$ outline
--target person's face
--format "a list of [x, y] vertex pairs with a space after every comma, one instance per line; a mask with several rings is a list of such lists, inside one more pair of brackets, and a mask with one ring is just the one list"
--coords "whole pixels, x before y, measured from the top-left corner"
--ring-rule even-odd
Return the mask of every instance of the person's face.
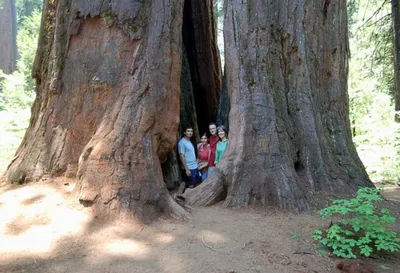
[[193, 135], [193, 129], [189, 128], [185, 130], [184, 134], [187, 138], [191, 138]]
[[205, 145], [208, 143], [208, 140], [206, 136], [202, 136], [201, 138], [201, 142], [204, 146]]
[[226, 134], [225, 134], [224, 130], [220, 129], [218, 131], [218, 136], [222, 139], [226, 138]]
[[209, 130], [211, 135], [216, 135], [217, 131], [216, 125], [213, 124], [209, 126]]

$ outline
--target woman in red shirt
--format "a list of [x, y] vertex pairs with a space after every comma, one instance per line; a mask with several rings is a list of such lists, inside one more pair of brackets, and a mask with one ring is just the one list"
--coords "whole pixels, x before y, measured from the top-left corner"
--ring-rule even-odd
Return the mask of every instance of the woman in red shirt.
[[202, 180], [203, 181], [207, 178], [208, 174], [208, 163], [210, 158], [211, 152], [210, 146], [208, 143], [208, 139], [206, 134], [203, 134], [201, 138], [201, 143], [199, 143], [197, 147], [198, 151], [198, 168], [201, 172]]

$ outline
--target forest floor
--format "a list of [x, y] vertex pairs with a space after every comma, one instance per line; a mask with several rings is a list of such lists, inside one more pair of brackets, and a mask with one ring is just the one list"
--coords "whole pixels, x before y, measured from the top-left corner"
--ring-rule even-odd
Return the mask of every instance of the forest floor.
[[[52, 180], [44, 180], [24, 186], [14, 186], [6, 185], [4, 180], [0, 181], [0, 272], [47, 272], [51, 273], [64, 272], [89, 273], [150, 272], [172, 273], [189, 272], [196, 273], [205, 272], [210, 273], [281, 272], [306, 273], [340, 272], [334, 267], [338, 259], [323, 251], [318, 251], [311, 237], [313, 229], [327, 227], [329, 221], [320, 219], [317, 215], [298, 215], [271, 209], [267, 210], [245, 209], [226, 209], [219, 205], [203, 208], [195, 208], [191, 221], [181, 222], [163, 218], [150, 225], [119, 223], [104, 223], [91, 218], [87, 208], [82, 207], [77, 201], [73, 192], [74, 180], [63, 178]], [[376, 272], [391, 273], [400, 272], [400, 255], [397, 253], [363, 260], [374, 265]], [[385, 195], [389, 200], [385, 204], [398, 219], [396, 231], [400, 232], [400, 186], [384, 190]]]

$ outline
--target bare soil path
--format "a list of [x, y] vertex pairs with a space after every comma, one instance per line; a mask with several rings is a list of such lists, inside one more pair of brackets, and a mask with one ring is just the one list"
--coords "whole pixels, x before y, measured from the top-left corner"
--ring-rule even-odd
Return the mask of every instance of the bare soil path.
[[[318, 253], [311, 237], [312, 231], [317, 228], [326, 227], [329, 223], [314, 215], [297, 215], [274, 210], [262, 211], [243, 209], [227, 209], [217, 205], [205, 208], [196, 208], [191, 221], [179, 222], [168, 219], [162, 219], [150, 225], [145, 226], [138, 223], [102, 223], [90, 216], [90, 210], [78, 204], [73, 193], [75, 180], [60, 178], [55, 180], [44, 180], [24, 186], [8, 186], [3, 181], [0, 185], [0, 272], [59, 273], [57, 272], [98, 273], [152, 272], [168, 273], [193, 272], [241, 273], [250, 272], [279, 272], [308, 273], [340, 272], [334, 268], [337, 259], [325, 253]], [[376, 272], [387, 273], [400, 272], [400, 256], [398, 254], [365, 260], [375, 265]], [[384, 191], [391, 201], [387, 204], [396, 217], [400, 220], [400, 186]], [[400, 231], [399, 222], [395, 230]]]

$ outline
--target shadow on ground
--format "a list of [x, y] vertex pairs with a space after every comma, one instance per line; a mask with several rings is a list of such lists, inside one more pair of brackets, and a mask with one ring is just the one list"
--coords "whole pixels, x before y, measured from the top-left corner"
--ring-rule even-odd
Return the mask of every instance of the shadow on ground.
[[[138, 223], [103, 223], [90, 217], [89, 209], [81, 206], [73, 195], [74, 181], [63, 178], [48, 180], [24, 186], [11, 187], [3, 184], [0, 189], [0, 272], [49, 272], [106, 273], [117, 272], [197, 272], [237, 273], [252, 272], [321, 272], [337, 272], [333, 267], [337, 259], [318, 253], [311, 237], [312, 230], [326, 226], [328, 222], [311, 215], [295, 215], [272, 210], [227, 209], [217, 206], [195, 209], [192, 220], [187, 222], [178, 222], [167, 219], [162, 219], [146, 227]], [[399, 265], [399, 256], [389, 256], [385, 259], [367, 260], [375, 265], [379, 272], [394, 272]], [[397, 208], [400, 203], [393, 203]]]

